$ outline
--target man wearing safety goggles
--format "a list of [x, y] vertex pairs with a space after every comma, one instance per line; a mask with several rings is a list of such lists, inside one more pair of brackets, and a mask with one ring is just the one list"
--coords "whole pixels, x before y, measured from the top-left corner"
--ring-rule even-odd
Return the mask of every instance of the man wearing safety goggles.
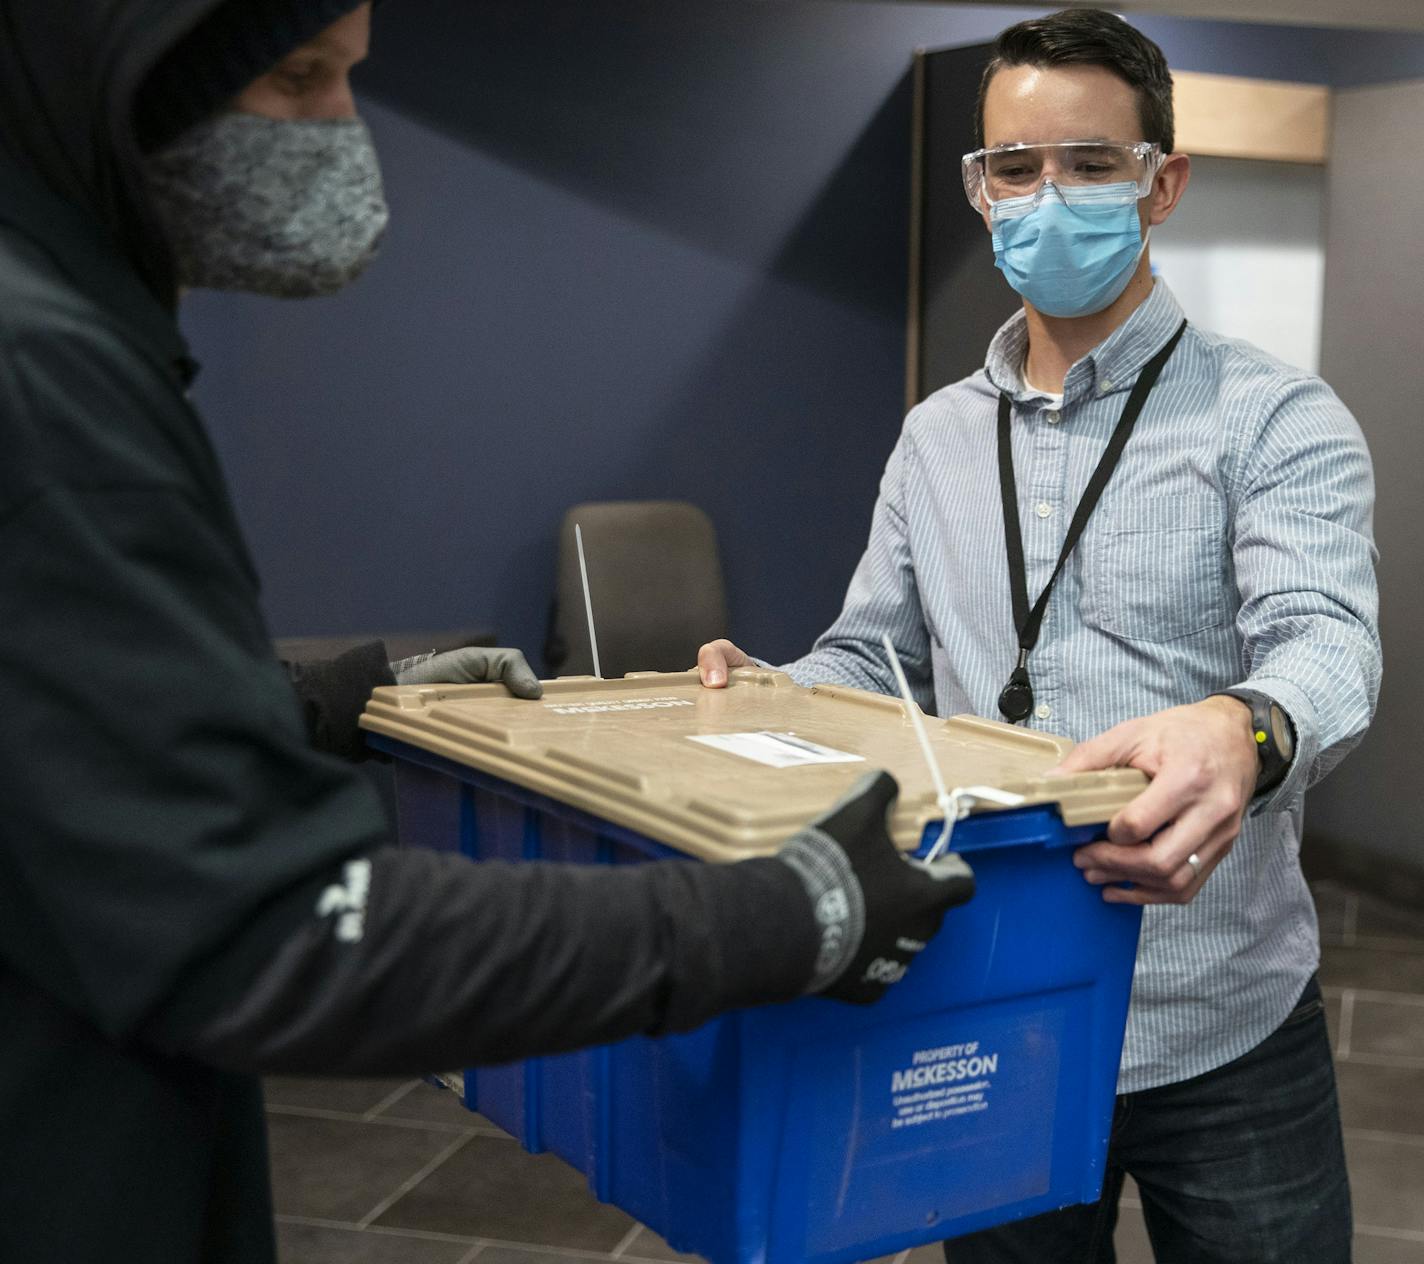
[[[868, 545], [837, 621], [788, 672], [801, 684], [829, 681], [895, 693], [881, 635], [889, 633], [918, 698], [941, 714], [989, 714], [1080, 739], [1061, 772], [1133, 765], [1152, 782], [1074, 862], [1109, 902], [1146, 905], [1102, 1199], [946, 1243], [949, 1264], [1096, 1264], [1113, 1259], [1112, 1235], [1125, 1174], [1135, 1177], [1157, 1260], [1177, 1264], [1340, 1264], [1350, 1258], [1351, 1216], [1333, 1071], [1315, 971], [1320, 954], [1313, 904], [1299, 866], [1303, 794], [1356, 744], [1372, 718], [1381, 672], [1371, 520], [1374, 478], [1355, 420], [1321, 379], [1188, 323], [1166, 284], [1152, 277], [1147, 237], [1170, 217], [1188, 184], [1190, 160], [1173, 149], [1172, 79], [1159, 49], [1117, 16], [1075, 9], [1011, 27], [1000, 36], [980, 89], [978, 149], [961, 160], [967, 198], [990, 232], [997, 265], [1024, 305], [992, 340], [983, 371], [934, 393], [910, 414], [882, 481]], [[748, 657], [725, 640], [702, 647], [702, 680], [713, 688]]]
[[[1187, 156], [1163, 154], [1159, 143], [1098, 140], [1072, 140], [1043, 143], [1011, 142], [977, 150], [962, 159], [963, 178], [971, 205], [987, 217], [993, 232], [996, 263], [1035, 315], [1062, 319], [1098, 316], [1101, 325], [1111, 329], [1117, 307], [1134, 310], [1151, 287], [1150, 270], [1144, 266], [1150, 225], [1163, 222], [1187, 184]], [[1152, 197], [1159, 174], [1164, 185], [1161, 200]]]

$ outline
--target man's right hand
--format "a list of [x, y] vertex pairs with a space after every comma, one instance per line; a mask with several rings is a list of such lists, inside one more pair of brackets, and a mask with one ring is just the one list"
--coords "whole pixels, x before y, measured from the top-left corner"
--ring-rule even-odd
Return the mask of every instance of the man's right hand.
[[699, 650], [697, 663], [702, 685], [711, 688], [726, 687], [730, 670], [739, 667], [753, 665], [751, 658], [728, 640], [720, 639], [703, 645]]
[[898, 783], [886, 772], [875, 772], [862, 777], [830, 811], [787, 841], [777, 856], [800, 876], [810, 898], [822, 942], [814, 976], [807, 990], [852, 1003], [869, 1004], [881, 998], [903, 975], [939, 928], [946, 910], [969, 899], [974, 894], [974, 876], [966, 863], [952, 852], [929, 864], [906, 857], [895, 846], [888, 833], [888, 816], [898, 793]]

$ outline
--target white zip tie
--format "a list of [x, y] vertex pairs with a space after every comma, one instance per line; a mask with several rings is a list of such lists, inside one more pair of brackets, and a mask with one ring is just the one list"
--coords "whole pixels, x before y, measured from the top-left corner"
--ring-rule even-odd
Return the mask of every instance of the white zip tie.
[[948, 848], [955, 824], [969, 814], [976, 802], [988, 802], [1004, 807], [1016, 807], [1024, 802], [1024, 796], [986, 786], [957, 787], [948, 791], [930, 745], [921, 710], [912, 697], [899, 657], [888, 635], [883, 633], [882, 641], [902, 696], [906, 711], [911, 720], [936, 791], [936, 803], [944, 814], [941, 834], [922, 861], [929, 865]]
[[586, 616], [592, 653], [594, 674], [598, 679], [602, 678], [590, 593], [581, 526], [576, 524], [576, 540], [582, 584]]
[[1016, 807], [1025, 803], [1025, 796], [993, 787], [979, 785], [951, 790], [951, 797], [967, 798], [979, 802], [987, 802], [1003, 807]]
[[940, 838], [925, 857], [924, 863], [928, 864], [934, 861], [948, 846], [955, 824], [966, 817], [978, 803], [985, 802], [1004, 807], [1017, 807], [1025, 802], [1024, 796], [983, 785], [967, 787], [957, 787], [949, 792], [949, 797], [954, 806], [954, 816], [946, 818], [949, 823]]
[[904, 706], [913, 726], [936, 792], [936, 802], [944, 814], [944, 823], [941, 835], [927, 859], [926, 863], [940, 853], [947, 844], [959, 808], [947, 789], [940, 770], [932, 752], [920, 709], [912, 697], [904, 671], [894, 646], [887, 634], [882, 634], [882, 642], [902, 696]]

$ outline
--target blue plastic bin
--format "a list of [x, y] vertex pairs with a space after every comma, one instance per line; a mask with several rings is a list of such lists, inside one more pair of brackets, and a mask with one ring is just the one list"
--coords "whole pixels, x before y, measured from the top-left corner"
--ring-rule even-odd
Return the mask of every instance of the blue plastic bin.
[[[970, 816], [955, 829], [954, 846], [976, 870], [977, 895], [948, 915], [944, 929], [885, 1001], [863, 1009], [818, 999], [728, 1014], [687, 1035], [626, 1041], [595, 1050], [464, 1072], [464, 1100], [535, 1152], [550, 1150], [584, 1172], [594, 1193], [659, 1231], [674, 1248], [723, 1264], [790, 1264], [863, 1260], [1099, 1197], [1141, 912], [1105, 903], [1071, 863], [1071, 847], [1101, 836], [1102, 825], [1066, 828], [1055, 807], [1037, 806]], [[394, 756], [402, 842], [463, 852], [473, 858], [633, 864], [681, 855], [636, 833], [405, 742], [372, 734], [372, 744]]]

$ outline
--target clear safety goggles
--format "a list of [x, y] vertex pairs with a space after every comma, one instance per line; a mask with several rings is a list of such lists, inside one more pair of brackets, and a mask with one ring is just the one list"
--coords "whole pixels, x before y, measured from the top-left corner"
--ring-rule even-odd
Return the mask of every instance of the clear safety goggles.
[[1164, 159], [1159, 144], [1147, 142], [1070, 141], [1040, 144], [1010, 144], [981, 149], [965, 155], [962, 160], [963, 183], [970, 203], [978, 212], [1004, 200], [1035, 194], [1048, 180], [1061, 188], [1080, 188], [1136, 182], [1139, 198], [1147, 197]]

